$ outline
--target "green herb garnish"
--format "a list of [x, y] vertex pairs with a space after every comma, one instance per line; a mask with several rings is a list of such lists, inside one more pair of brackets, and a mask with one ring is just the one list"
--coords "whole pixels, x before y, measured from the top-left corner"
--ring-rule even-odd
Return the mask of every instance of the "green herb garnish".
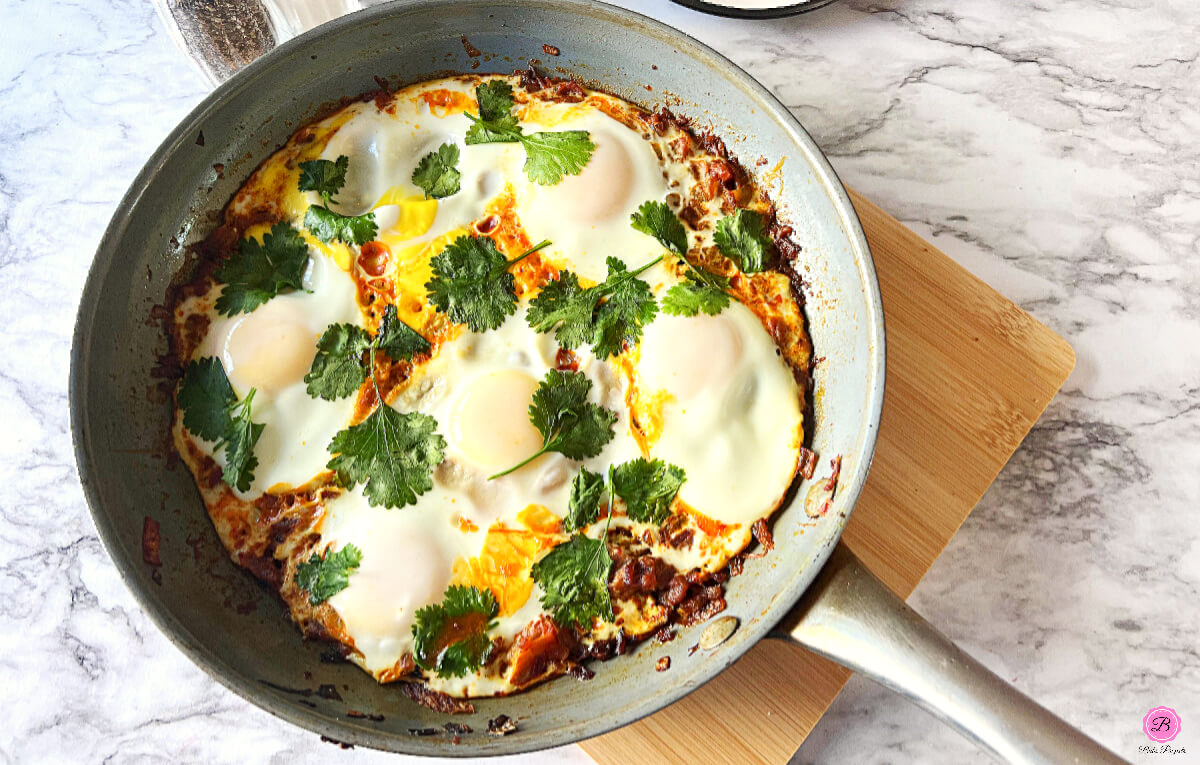
[[373, 212], [358, 216], [345, 216], [332, 210], [331, 206], [334, 202], [333, 195], [339, 192], [345, 182], [349, 161], [348, 156], [340, 155], [336, 161], [316, 160], [300, 163], [299, 191], [317, 191], [325, 205], [313, 205], [308, 208], [303, 224], [317, 238], [325, 244], [335, 240], [350, 244], [361, 245], [374, 239], [378, 231]]
[[419, 162], [412, 175], [412, 183], [424, 191], [426, 199], [441, 199], [458, 193], [461, 189], [461, 175], [457, 168], [460, 153], [458, 147], [452, 143], [445, 143], [435, 151], [428, 154]]
[[714, 242], [723, 254], [735, 262], [743, 272], [750, 273], [759, 272], [765, 269], [770, 257], [772, 242], [766, 232], [765, 221], [761, 214], [748, 210], [738, 210], [733, 214], [725, 217], [718, 221], [713, 237]]
[[514, 277], [508, 269], [528, 256], [549, 245], [550, 241], [543, 241], [511, 261], [507, 260], [490, 237], [473, 237], [464, 235], [457, 238], [431, 260], [433, 277], [425, 286], [428, 291], [430, 302], [441, 312], [457, 323], [466, 324], [471, 331], [480, 332], [500, 327], [506, 317], [515, 313], [517, 306]]
[[613, 491], [625, 501], [626, 514], [635, 521], [660, 525], [670, 515], [670, 506], [686, 477], [683, 469], [657, 459], [653, 460], [638, 458], [612, 468], [611, 479]]
[[261, 244], [252, 237], [242, 239], [234, 253], [215, 270], [214, 278], [223, 285], [221, 294], [216, 301], [216, 310], [227, 316], [250, 312], [283, 291], [303, 289], [302, 279], [308, 262], [308, 247], [298, 231], [288, 224], [282, 222], [274, 225], [269, 233], [264, 233]]
[[610, 256], [607, 260], [608, 274], [604, 282], [588, 289], [580, 287], [577, 277], [570, 271], [561, 271], [559, 279], [546, 285], [530, 304], [526, 321], [538, 332], [553, 332], [561, 347], [572, 349], [589, 342], [596, 356], [602, 359], [621, 353], [626, 345], [634, 345], [640, 340], [643, 327], [653, 319], [657, 312], [657, 305], [648, 285], [636, 277], [661, 261], [660, 257], [630, 272], [620, 260]]
[[314, 553], [309, 559], [298, 564], [295, 573], [295, 581], [298, 586], [309, 593], [309, 601], [311, 605], [318, 605], [349, 586], [349, 575], [359, 567], [362, 557], [361, 551], [354, 544], [348, 544], [336, 552], [327, 550], [323, 556]]
[[613, 613], [608, 587], [608, 576], [613, 563], [604, 539], [593, 539], [578, 532], [566, 542], [555, 547], [533, 566], [531, 572], [532, 578], [542, 589], [541, 606], [549, 611], [555, 623], [568, 628], [575, 627], [590, 628], [595, 618], [612, 621]]
[[414, 659], [417, 665], [442, 677], [461, 677], [481, 667], [491, 655], [492, 643], [486, 633], [497, 624], [493, 620], [498, 612], [498, 604], [491, 590], [455, 585], [446, 590], [442, 603], [425, 606], [416, 612], [412, 629], [415, 640]]
[[431, 346], [420, 334], [399, 319], [394, 304], [386, 307], [377, 335], [373, 339], [363, 328], [350, 324], [334, 324], [327, 328], [317, 342], [317, 351], [309, 371], [304, 378], [310, 396], [327, 400], [336, 400], [350, 395], [357, 391], [367, 378], [375, 350], [382, 350], [395, 361], [411, 359], [415, 354], [428, 352]]
[[251, 409], [256, 390], [252, 388], [240, 403], [230, 385], [222, 364], [214, 356], [191, 361], [185, 370], [177, 400], [184, 416], [184, 425], [191, 432], [207, 440], [216, 442], [215, 450], [224, 448], [226, 461], [222, 476], [226, 483], [244, 492], [249, 490], [258, 461], [253, 450], [265, 426], [251, 421]]
[[600, 501], [604, 492], [605, 484], [603, 475], [581, 467], [580, 471], [572, 481], [567, 514], [562, 521], [563, 529], [568, 532], [579, 530], [598, 520], [599, 515]]
[[433, 417], [417, 412], [399, 413], [380, 398], [377, 408], [360, 423], [338, 432], [327, 447], [333, 456], [326, 466], [337, 473], [339, 483], [347, 489], [364, 482], [364, 493], [370, 505], [396, 508], [416, 503], [417, 497], [433, 487], [432, 471], [444, 458], [445, 439], [436, 432], [437, 422]]
[[582, 373], [552, 369], [546, 375], [533, 395], [529, 410], [530, 421], [543, 437], [543, 445], [536, 453], [512, 467], [490, 477], [495, 478], [511, 473], [547, 452], [557, 452], [571, 459], [578, 460], [597, 455], [614, 436], [613, 426], [617, 418], [615, 413], [603, 407], [586, 401], [593, 382]]
[[512, 111], [514, 105], [511, 86], [502, 80], [494, 80], [479, 85], [475, 91], [480, 110], [480, 115], [465, 114], [473, 123], [466, 133], [466, 144], [499, 143], [522, 143], [526, 153], [526, 161], [523, 168], [529, 180], [542, 185], [554, 185], [560, 182], [564, 175], [578, 175], [587, 164], [596, 148], [587, 131], [577, 130], [525, 134]]

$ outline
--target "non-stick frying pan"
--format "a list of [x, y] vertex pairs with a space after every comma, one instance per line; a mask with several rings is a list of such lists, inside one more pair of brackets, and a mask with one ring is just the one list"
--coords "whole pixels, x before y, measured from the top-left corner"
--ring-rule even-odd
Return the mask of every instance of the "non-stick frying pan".
[[[878, 287], [865, 238], [844, 189], [816, 145], [783, 106], [741, 70], [706, 46], [648, 18], [588, 0], [411, 0], [354, 13], [281, 45], [231, 76], [195, 109], [156, 151], [123, 199], [99, 247], [83, 293], [71, 357], [71, 414], [79, 471], [100, 534], [123, 577], [161, 628], [184, 652], [232, 690], [280, 717], [340, 741], [415, 754], [473, 756], [529, 751], [592, 737], [654, 712], [709, 680], [765, 636], [791, 639], [901, 691], [1005, 758], [1021, 762], [1120, 761], [991, 674], [920, 620], [837, 544], [869, 469], [883, 400], [884, 330]], [[673, 109], [718, 132], [742, 158], [784, 158], [782, 207], [806, 253], [798, 266], [808, 288], [807, 313], [818, 356], [812, 442], [827, 476], [830, 458], [842, 456], [841, 478], [832, 511], [798, 535], [807, 483], [775, 517], [776, 549], [729, 582], [727, 610], [741, 625], [724, 644], [687, 656], [702, 627], [665, 646], [645, 647], [605, 664], [587, 684], [566, 677], [510, 698], [477, 700], [475, 714], [455, 719], [474, 729], [454, 743], [449, 736], [414, 736], [411, 730], [441, 727], [447, 718], [410, 702], [396, 687], [380, 686], [353, 665], [321, 661], [325, 646], [302, 640], [281, 603], [229, 560], [209, 523], [190, 474], [168, 456], [169, 396], [154, 386], [156, 356], [166, 349], [162, 325], [152, 319], [171, 279], [185, 264], [185, 248], [209, 232], [219, 210], [254, 167], [325, 104], [376, 88], [376, 75], [399, 85], [453, 71], [508, 72], [531, 61], [636, 101], [669, 99]], [[161, 567], [145, 563], [140, 541], [147, 516], [161, 525]], [[233, 60], [248, 49], [209, 35], [211, 61]], [[270, 26], [243, 15], [237, 19], [264, 50], [274, 44]], [[486, 734], [487, 721], [501, 713], [520, 720], [519, 729], [503, 738]], [[671, 672], [654, 672], [654, 660], [671, 655]], [[202, 38], [212, 30], [193, 24], [184, 35]], [[384, 716], [381, 720], [350, 716], [349, 710]], [[562, 55], [548, 56], [543, 43], [557, 47]]]

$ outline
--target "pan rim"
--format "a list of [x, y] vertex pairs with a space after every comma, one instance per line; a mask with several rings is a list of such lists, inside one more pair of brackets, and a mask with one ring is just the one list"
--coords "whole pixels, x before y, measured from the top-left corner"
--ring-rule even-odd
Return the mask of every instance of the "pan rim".
[[94, 525], [104, 546], [125, 583], [153, 624], [195, 664], [233, 693], [275, 716], [309, 731], [351, 744], [413, 754], [461, 757], [525, 753], [581, 741], [638, 721], [683, 697], [730, 666], [787, 614], [816, 576], [840, 538], [863, 487], [874, 454], [884, 395], [886, 355], [882, 306], [873, 259], [860, 222], [842, 182], [814, 141], [780, 101], [746, 72], [713, 49], [686, 34], [644, 15], [594, 0], [459, 0], [458, 6], [535, 8], [552, 14], [599, 15], [666, 40], [704, 67], [709, 75], [723, 76], [760, 102], [802, 154], [828, 196], [854, 255], [866, 307], [870, 346], [868, 398], [854, 480], [840, 487], [846, 510], [831, 528], [822, 548], [798, 569], [789, 583], [767, 607], [769, 615], [755, 625], [756, 639], [744, 641], [709, 660], [707, 666], [693, 675], [696, 683], [673, 683], [644, 698], [634, 700], [602, 719], [575, 720], [536, 737], [473, 738], [449, 749], [418, 737], [402, 738], [345, 718], [339, 719], [293, 705], [260, 687], [259, 682], [216, 658], [136, 577], [136, 561], [117, 553], [121, 547], [115, 527], [107, 519], [96, 483], [86, 396], [91, 371], [87, 358], [93, 341], [92, 322], [98, 303], [95, 297], [116, 255], [116, 247], [146, 190], [166, 162], [193, 135], [200, 124], [233, 94], [253, 85], [262, 72], [318, 40], [359, 25], [365, 26], [397, 13], [418, 13], [445, 5], [443, 0], [398, 0], [336, 19], [273, 49], [214, 89], [172, 130], [146, 162], [119, 203], [103, 235], [83, 286], [72, 341], [69, 387], [71, 433], [78, 474]]

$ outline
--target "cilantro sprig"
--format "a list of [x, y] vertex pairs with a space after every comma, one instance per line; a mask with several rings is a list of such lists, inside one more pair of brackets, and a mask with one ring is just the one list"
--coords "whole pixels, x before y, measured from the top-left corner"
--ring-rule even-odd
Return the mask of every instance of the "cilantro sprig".
[[547, 452], [556, 452], [575, 460], [596, 456], [614, 436], [613, 426], [617, 418], [615, 413], [601, 406], [588, 402], [587, 397], [593, 382], [581, 372], [550, 369], [533, 395], [529, 410], [530, 421], [542, 436], [544, 444], [536, 453], [512, 467], [489, 477], [493, 479], [513, 472]]
[[759, 272], [765, 269], [770, 258], [772, 242], [766, 231], [766, 225], [763, 216], [756, 212], [742, 209], [719, 220], [713, 235], [714, 242], [722, 253], [736, 263], [743, 272], [750, 273]]
[[665, 202], [649, 200], [643, 203], [631, 217], [631, 225], [634, 229], [654, 237], [686, 266], [685, 281], [672, 286], [663, 298], [663, 311], [673, 315], [694, 316], [702, 312], [711, 315], [719, 314], [730, 303], [729, 280], [722, 275], [692, 265], [686, 258], [688, 243], [686, 230], [682, 222]]
[[527, 155], [523, 168], [529, 180], [542, 185], [556, 185], [566, 175], [577, 175], [584, 169], [596, 148], [587, 131], [577, 130], [525, 134], [512, 110], [514, 106], [511, 85], [503, 80], [493, 80], [480, 85], [475, 89], [480, 115], [466, 114], [472, 123], [464, 139], [467, 145], [489, 143], [521, 143]]
[[425, 606], [415, 613], [412, 631], [415, 640], [414, 659], [417, 665], [442, 677], [461, 677], [481, 667], [490, 656], [493, 644], [486, 633], [497, 625], [494, 620], [499, 609], [497, 600], [490, 590], [452, 584], [446, 591], [441, 603]]
[[508, 271], [511, 267], [541, 249], [549, 245], [550, 241], [542, 241], [511, 261], [507, 260], [490, 237], [473, 237], [462, 234], [431, 259], [433, 277], [425, 285], [430, 301], [438, 311], [445, 314], [454, 322], [467, 325], [472, 331], [479, 332], [498, 328], [507, 317], [515, 313], [517, 305], [514, 276]]
[[576, 274], [566, 270], [560, 272], [559, 279], [546, 285], [530, 304], [527, 316], [528, 324], [538, 332], [553, 332], [558, 343], [564, 348], [572, 349], [590, 343], [597, 357], [602, 359], [620, 354], [627, 345], [634, 345], [641, 339], [643, 327], [654, 319], [658, 309], [649, 285], [636, 277], [661, 261], [660, 257], [630, 272], [623, 262], [611, 255], [607, 258], [608, 274], [604, 282], [589, 288], [580, 287]]
[[378, 332], [373, 338], [362, 328], [352, 324], [340, 323], [329, 326], [317, 341], [317, 350], [309, 372], [305, 375], [306, 389], [310, 396], [327, 400], [336, 400], [351, 395], [359, 389], [367, 378], [376, 351], [383, 351], [395, 361], [411, 359], [416, 354], [429, 352], [431, 346], [426, 339], [398, 318], [396, 307], [390, 304], [385, 310]]
[[686, 478], [685, 470], [657, 459], [638, 458], [612, 468], [610, 474], [611, 489], [625, 501], [627, 516], [636, 521], [661, 525], [670, 514], [670, 506]]
[[[361, 422], [335, 433], [327, 449], [333, 455], [326, 467], [336, 472], [339, 484], [349, 489], [362, 482], [369, 505], [397, 508], [416, 503], [417, 497], [433, 488], [432, 471], [443, 460], [446, 441], [436, 430], [438, 422], [431, 416], [417, 412], [400, 413], [387, 404], [373, 372], [373, 355], [380, 349], [395, 358], [430, 347], [426, 341], [397, 319], [394, 306], [389, 306], [376, 336], [359, 354], [358, 363], [362, 363], [362, 352], [369, 351], [364, 374], [370, 377], [378, 402], [374, 411]], [[343, 346], [344, 354], [323, 365], [316, 392], [332, 395], [350, 387], [353, 380], [353, 351], [365, 341], [365, 332], [360, 335], [338, 329], [348, 325], [335, 325], [337, 345]]]
[[553, 548], [532, 567], [531, 576], [542, 589], [541, 605], [548, 611], [555, 622], [564, 627], [580, 626], [586, 628], [597, 618], [609, 621], [614, 617], [607, 583], [613, 560], [608, 552], [605, 538], [593, 539], [581, 533], [575, 533], [568, 541]]
[[242, 239], [234, 253], [215, 270], [214, 278], [223, 285], [221, 294], [216, 301], [215, 307], [221, 313], [228, 316], [249, 312], [282, 292], [303, 289], [302, 279], [308, 262], [308, 247], [298, 231], [284, 221], [274, 225], [269, 233], [264, 233], [261, 244], [252, 237]]
[[426, 199], [439, 199], [454, 195], [461, 190], [461, 174], [457, 168], [460, 152], [454, 143], [444, 143], [436, 151], [431, 152], [421, 159], [411, 177], [413, 184], [424, 191]]
[[299, 191], [315, 191], [322, 197], [323, 205], [311, 205], [306, 212], [304, 225], [316, 238], [325, 243], [337, 240], [349, 244], [361, 245], [375, 238], [378, 228], [372, 212], [357, 216], [346, 216], [332, 210], [331, 205], [335, 202], [334, 195], [340, 191], [345, 182], [350, 158], [342, 154], [334, 161], [320, 159], [299, 163], [300, 174], [298, 184]]
[[326, 550], [324, 556], [315, 553], [307, 560], [298, 564], [295, 573], [295, 581], [298, 586], [309, 593], [309, 603], [314, 606], [324, 602], [349, 586], [349, 575], [359, 568], [362, 558], [362, 552], [354, 544], [348, 544], [337, 551]]
[[207, 440], [216, 442], [216, 449], [225, 449], [226, 464], [223, 470], [223, 481], [241, 491], [248, 491], [253, 480], [253, 472], [259, 463], [253, 449], [266, 426], [252, 421], [252, 404], [256, 391], [253, 387], [243, 400], [238, 401], [220, 361], [213, 356], [191, 361], [185, 370], [177, 399], [183, 414], [184, 426], [193, 433]]

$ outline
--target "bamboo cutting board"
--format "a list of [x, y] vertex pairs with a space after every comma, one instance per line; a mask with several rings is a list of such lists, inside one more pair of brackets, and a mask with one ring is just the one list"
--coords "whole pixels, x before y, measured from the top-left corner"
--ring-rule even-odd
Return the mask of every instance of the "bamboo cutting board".
[[[850, 191], [875, 259], [884, 307], [887, 335], [887, 392], [873, 467], [842, 541], [896, 593], [907, 598], [1067, 378], [1074, 365], [1074, 352], [1062, 338], [944, 255], [872, 203]], [[850, 676], [850, 672], [799, 647], [768, 639], [758, 644], [735, 665], [693, 693], [647, 719], [580, 744], [599, 763], [666, 762], [691, 763], [785, 763], [805, 739]]]

